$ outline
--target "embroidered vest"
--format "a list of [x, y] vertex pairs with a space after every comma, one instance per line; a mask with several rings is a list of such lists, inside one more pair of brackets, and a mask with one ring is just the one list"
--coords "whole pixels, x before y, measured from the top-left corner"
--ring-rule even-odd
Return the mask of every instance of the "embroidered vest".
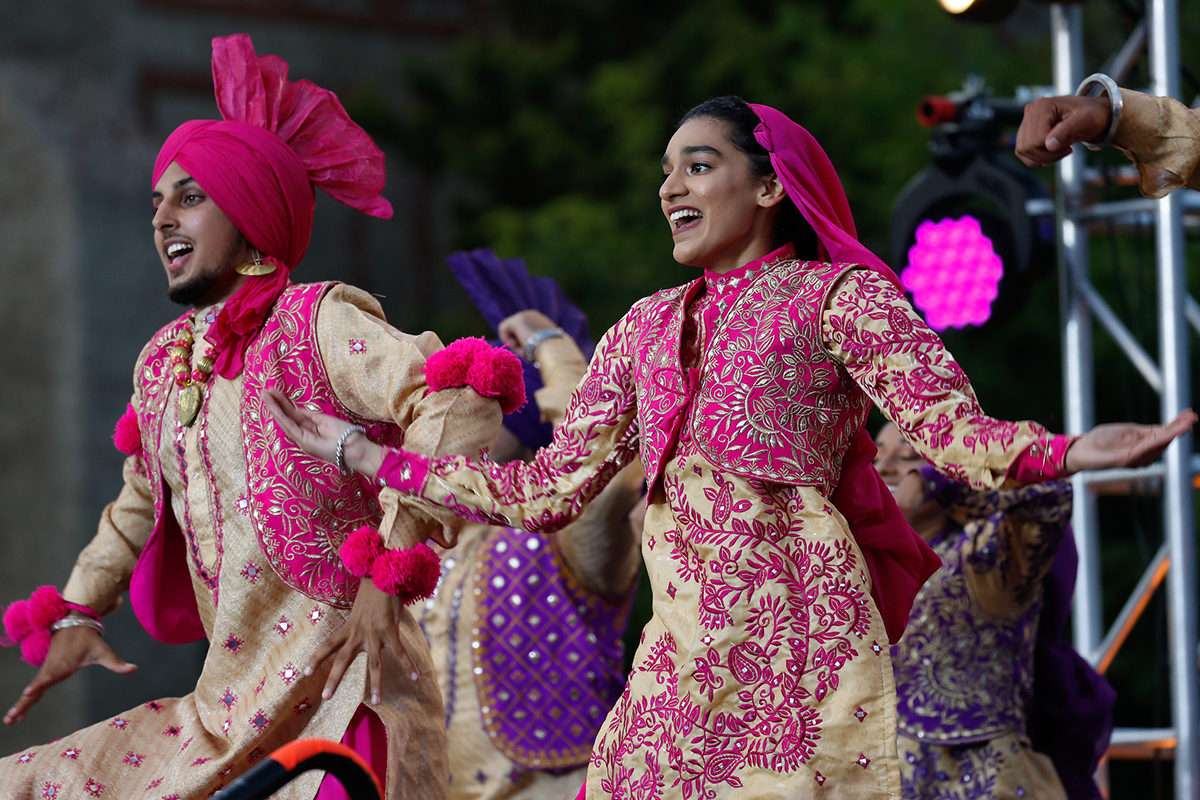
[[1025, 734], [1025, 708], [1032, 694], [1032, 670], [1034, 639], [1042, 605], [1040, 601], [1021, 616], [1011, 620], [982, 613], [975, 605], [964, 572], [963, 553], [966, 542], [981, 535], [979, 526], [988, 522], [977, 522], [944, 537], [933, 546], [944, 565], [920, 589], [904, 637], [891, 647], [897, 687], [897, 717], [899, 734], [932, 744], [961, 745], [982, 742], [1010, 732]]
[[870, 402], [839, 363], [831, 358], [822, 344], [822, 313], [833, 285], [854, 265], [780, 260], [740, 275], [741, 289], [724, 295], [731, 304], [712, 333], [700, 370], [684, 370], [680, 361], [681, 332], [688, 304], [699, 288], [699, 281], [655, 295], [643, 307], [637, 343], [637, 392], [643, 461], [649, 482], [655, 481], [675, 442], [688, 402], [696, 402], [691, 432], [703, 453], [717, 468], [751, 479], [816, 487], [829, 497], [839, 481], [843, 455], [869, 411]]
[[[304, 453], [284, 435], [263, 403], [263, 390], [275, 387], [306, 408], [333, 414], [364, 426], [373, 440], [399, 446], [404, 434], [398, 426], [355, 416], [337, 400], [319, 354], [316, 321], [320, 301], [335, 283], [296, 285], [285, 290], [246, 353], [239, 429], [217, 431], [213, 435], [243, 437], [250, 519], [271, 567], [286, 584], [314, 600], [346, 609], [352, 605], [359, 581], [342, 567], [337, 550], [347, 535], [361, 525], [377, 526], [382, 518], [373, 492], [361, 476], [342, 477], [332, 465]], [[170, 505], [159, 456], [168, 399], [173, 396], [168, 349], [185, 325], [183, 316], [160, 331], [145, 352], [137, 375], [141, 391], [139, 424], [155, 510], [155, 531], [140, 557], [131, 589], [131, 602], [144, 626], [157, 638], [174, 644], [203, 637], [187, 567], [180, 557], [191, 558], [195, 573], [219, 601], [219, 564], [211, 570], [202, 564], [196, 543], [181, 534]], [[209, 435], [207, 414], [201, 413], [202, 435]]]
[[634, 593], [609, 603], [584, 589], [573, 579], [552, 540], [543, 536], [502, 527], [491, 533], [481, 547], [474, 582], [477, 598], [473, 663], [483, 725], [497, 749], [513, 762], [527, 768], [541, 770], [567, 768], [586, 764], [602, 723], [624, 688], [623, 636]]

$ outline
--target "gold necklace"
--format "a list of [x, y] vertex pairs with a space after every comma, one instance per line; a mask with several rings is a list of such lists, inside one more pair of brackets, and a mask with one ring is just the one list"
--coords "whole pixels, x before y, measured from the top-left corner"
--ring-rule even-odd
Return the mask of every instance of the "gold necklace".
[[177, 401], [177, 412], [179, 422], [186, 427], [192, 427], [202, 406], [204, 397], [201, 385], [205, 384], [211, 376], [217, 353], [213, 347], [208, 347], [203, 355], [198, 359], [194, 369], [191, 364], [194, 336], [192, 328], [195, 316], [194, 312], [185, 319], [185, 325], [177, 337], [168, 347], [170, 358], [170, 367], [179, 390]]

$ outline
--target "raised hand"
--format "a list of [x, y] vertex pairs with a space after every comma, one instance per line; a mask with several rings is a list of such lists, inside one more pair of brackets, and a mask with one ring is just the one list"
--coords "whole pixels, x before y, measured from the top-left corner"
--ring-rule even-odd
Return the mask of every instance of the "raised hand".
[[1066, 455], [1065, 466], [1069, 472], [1145, 466], [1155, 461], [1175, 438], [1191, 430], [1198, 418], [1191, 409], [1187, 409], [1168, 425], [1145, 425], [1130, 423], [1120, 423], [1099, 425], [1073, 443]]
[[137, 667], [120, 659], [103, 640], [99, 633], [93, 629], [85, 627], [63, 629], [54, 633], [47, 656], [34, 680], [23, 690], [21, 696], [3, 717], [3, 722], [8, 725], [22, 721], [31, 707], [38, 702], [50, 687], [67, 678], [83, 667], [96, 664], [104, 667], [115, 673], [126, 674], [136, 671]]
[[322, 693], [323, 700], [330, 699], [339, 686], [343, 676], [360, 652], [367, 652], [368, 686], [370, 703], [374, 705], [380, 703], [383, 678], [383, 650], [391, 650], [397, 661], [407, 660], [410, 666], [410, 676], [414, 681], [420, 676], [416, 664], [401, 642], [398, 631], [403, 605], [398, 597], [381, 592], [369, 578], [363, 578], [350, 615], [340, 630], [323, 643], [305, 668], [305, 675], [311, 675], [330, 657], [335, 658]]
[[1107, 97], [1058, 96], [1038, 99], [1026, 105], [1023, 119], [1017, 134], [1015, 153], [1029, 167], [1047, 166], [1069, 155], [1073, 144], [1094, 141], [1102, 137], [1111, 123], [1111, 104]]
[[551, 319], [541, 312], [531, 309], [518, 312], [502, 320], [497, 328], [501, 341], [513, 348], [515, 352], [524, 356], [526, 342], [532, 334], [540, 330], [558, 327]]

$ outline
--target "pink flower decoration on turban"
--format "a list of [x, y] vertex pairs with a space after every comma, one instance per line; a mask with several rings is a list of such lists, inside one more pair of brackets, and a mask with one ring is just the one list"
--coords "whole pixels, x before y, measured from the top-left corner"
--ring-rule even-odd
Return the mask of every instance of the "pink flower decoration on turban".
[[308, 81], [289, 82], [286, 61], [276, 56], [257, 56], [247, 34], [213, 39], [213, 77], [222, 121], [196, 120], [184, 123], [167, 138], [156, 160], [153, 179], [155, 184], [174, 161], [201, 185], [249, 242], [279, 267], [271, 275], [249, 278], [222, 309], [210, 339], [219, 352], [213, 371], [228, 379], [241, 373], [244, 351], [277, 298], [289, 283], [288, 272], [301, 261], [310, 242], [316, 185], [336, 199], [373, 216], [391, 218], [392, 205], [380, 195], [385, 182], [384, 156], [368, 135], [352, 121], [334, 94]]

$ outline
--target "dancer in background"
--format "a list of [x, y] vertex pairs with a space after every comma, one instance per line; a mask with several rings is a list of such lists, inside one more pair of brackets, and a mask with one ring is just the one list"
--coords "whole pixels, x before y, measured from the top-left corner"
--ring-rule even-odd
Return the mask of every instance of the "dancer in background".
[[1069, 155], [1073, 144], [1084, 143], [1095, 149], [1111, 145], [1118, 148], [1133, 160], [1141, 175], [1140, 188], [1145, 196], [1157, 199], [1182, 186], [1200, 189], [1197, 167], [1200, 163], [1200, 110], [1189, 108], [1173, 98], [1150, 96], [1127, 89], [1120, 89], [1105, 75], [1098, 80], [1089, 79], [1080, 86], [1081, 90], [1093, 84], [1104, 88], [1099, 96], [1062, 96], [1038, 99], [1028, 104], [1017, 136], [1016, 153], [1029, 167], [1047, 166]]
[[934, 548], [943, 565], [918, 592], [904, 637], [891, 649], [896, 680], [902, 797], [908, 800], [1026, 797], [1067, 800], [1101, 800], [1092, 776], [1108, 742], [1115, 691], [1060, 637], [1070, 606], [1077, 558], [1070, 530], [1071, 488], [1067, 482], [1053, 481], [1011, 490], [976, 491], [936, 473], [889, 422], [878, 433], [875, 464], [913, 528]]
[[[113, 438], [127, 454], [124, 489], [103, 514], [97, 535], [79, 558], [62, 594], [47, 586], [5, 612], [6, 629], [41, 671], [4, 718], [17, 723], [51, 685], [89, 664], [133, 672], [100, 638], [100, 616], [112, 611], [128, 588], [135, 613], [151, 635], [170, 644], [208, 638], [209, 651], [195, 691], [184, 697], [159, 700], [0, 762], [0, 794], [5, 798], [207, 798], [276, 748], [300, 736], [342, 740], [362, 751], [385, 782], [388, 800], [445, 797], [448, 774], [442, 700], [423, 637], [405, 604], [432, 593], [437, 578], [437, 557], [423, 542], [442, 527], [386, 489], [311, 458], [283, 438], [262, 405], [262, 392], [271, 387], [306, 407], [336, 412], [380, 439], [440, 453], [478, 452], [493, 440], [502, 410], [470, 388], [429, 394], [421, 373], [441, 344], [433, 334], [406, 335], [388, 326], [375, 299], [354, 288], [330, 284], [290, 285], [289, 274], [308, 249], [317, 187], [365, 213], [388, 218], [382, 154], [330, 93], [305, 81], [290, 83], [282, 58], [256, 56], [246, 35], [214, 39], [213, 72], [222, 121], [189, 121], [164, 143], [153, 173], [154, 237], [173, 301], [193, 308], [156, 334], [136, 360], [132, 405]], [[339, 557], [339, 545], [357, 525], [378, 558], [349, 567]], [[318, 795], [321, 773], [309, 772], [275, 796], [306, 800]], [[320, 787], [320, 800], [346, 796], [333, 779]], [[515, 356], [497, 358], [519, 372]]]
[[[654, 615], [645, 627], [625, 693], [609, 715], [593, 750], [585, 796], [691, 798], [897, 797], [900, 793], [893, 674], [887, 647], [904, 629], [916, 591], [940, 562], [908, 525], [871, 464], [875, 448], [863, 425], [873, 401], [943, 473], [986, 489], [1058, 478], [1070, 471], [1147, 462], [1196, 421], [1190, 410], [1166, 426], [1105, 425], [1082, 437], [1055, 436], [1033, 422], [1003, 422], [985, 416], [959, 366], [911, 307], [891, 270], [857, 241], [848, 204], [831, 163], [809, 133], [778, 111], [727, 97], [707, 102], [687, 114], [665, 149], [660, 200], [678, 261], [704, 269], [695, 281], [642, 300], [604, 336], [552, 442], [530, 461], [499, 464], [378, 445], [358, 434], [346, 440], [347, 464], [403, 492], [477, 520], [548, 533], [570, 522], [624, 466], [640, 454], [650, 488], [642, 551], [654, 592]], [[286, 432], [310, 452], [329, 459], [348, 425], [329, 415], [311, 413], [272, 393], [271, 403]]]
[[[593, 741], [624, 685], [623, 638], [639, 570], [637, 532], [630, 527], [629, 512], [638, 501], [642, 478], [639, 464], [624, 469], [575, 521], [549, 538], [510, 527], [475, 524], [464, 526], [456, 548], [441, 550], [441, 577], [436, 594], [415, 612], [426, 635], [445, 699], [452, 800], [560, 800], [574, 796], [584, 779]], [[489, 458], [498, 463], [528, 458], [547, 443], [586, 367], [585, 355], [593, 350], [584, 313], [568, 301], [555, 281], [544, 276], [530, 277], [520, 259], [499, 260], [490, 250], [454, 254], [448, 261], [471, 300], [523, 360], [526, 395], [535, 400], [507, 415]]]

